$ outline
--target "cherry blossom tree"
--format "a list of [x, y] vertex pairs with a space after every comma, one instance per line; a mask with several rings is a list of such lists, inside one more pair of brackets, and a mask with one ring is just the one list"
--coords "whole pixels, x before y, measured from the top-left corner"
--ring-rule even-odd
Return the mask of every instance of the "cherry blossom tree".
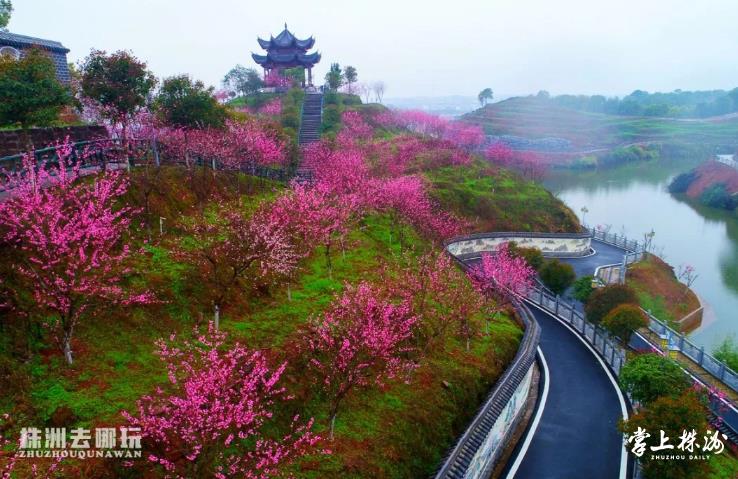
[[269, 116], [279, 116], [282, 111], [282, 103], [280, 98], [276, 98], [268, 102], [258, 109], [258, 113]]
[[538, 153], [531, 151], [514, 151], [500, 141], [489, 146], [485, 152], [485, 157], [491, 162], [500, 166], [517, 170], [526, 178], [531, 180], [538, 181], [544, 177], [547, 169], [545, 159]]
[[363, 153], [357, 149], [348, 149], [334, 150], [326, 141], [321, 141], [309, 145], [303, 149], [303, 165], [313, 171], [317, 182], [322, 184], [331, 191], [337, 194], [355, 194], [364, 192], [370, 176]]
[[423, 355], [434, 349], [443, 349], [448, 332], [454, 327], [466, 341], [468, 351], [470, 339], [474, 334], [474, 317], [482, 311], [484, 304], [482, 297], [469, 280], [453, 263], [448, 254], [442, 253], [425, 254], [416, 260], [417, 268], [408, 268], [400, 273], [401, 281], [394, 285], [398, 295], [405, 298], [412, 307], [412, 311], [419, 319], [416, 329], [416, 337], [423, 346]]
[[501, 243], [493, 254], [483, 252], [481, 263], [471, 269], [470, 275], [480, 291], [502, 300], [507, 299], [524, 294], [530, 288], [535, 277], [535, 270], [528, 265], [524, 258], [510, 253], [508, 243]]
[[417, 318], [413, 316], [407, 303], [394, 304], [386, 300], [377, 289], [364, 282], [355, 287], [347, 286], [345, 292], [322, 317], [311, 322], [306, 340], [306, 354], [310, 355], [309, 365], [328, 400], [328, 413], [330, 421], [330, 436], [332, 440], [336, 417], [344, 400], [353, 390], [374, 385], [383, 386], [387, 380], [405, 376], [415, 368], [415, 363], [408, 359], [411, 348], [410, 343]]
[[275, 416], [290, 397], [278, 383], [287, 363], [271, 368], [263, 352], [250, 350], [237, 343], [229, 348], [225, 348], [226, 334], [217, 330], [210, 322], [207, 334], [198, 335], [195, 341], [184, 341], [180, 346], [175, 335], [170, 336], [169, 341], [157, 341], [158, 354], [166, 365], [169, 382], [168, 388], [159, 387], [151, 394], [139, 399], [136, 413], [122, 412], [131, 427], [139, 427], [149, 450], [148, 461], [163, 469], [167, 478], [198, 477], [264, 479], [275, 477], [290, 462], [312, 451], [321, 438], [311, 431], [313, 420], [302, 423], [298, 415], [294, 417], [289, 431], [285, 434], [268, 433], [267, 429], [274, 423]]
[[433, 239], [441, 240], [458, 234], [461, 229], [461, 222], [454, 216], [444, 212], [433, 203], [427, 194], [422, 180], [417, 176], [410, 175], [376, 182], [372, 194], [372, 206], [381, 211], [387, 211], [393, 216], [401, 246], [403, 242], [402, 231], [399, 227], [399, 218], [403, 218], [408, 222]]
[[128, 270], [123, 267], [131, 252], [124, 240], [133, 216], [139, 210], [117, 206], [127, 190], [128, 183], [123, 176], [114, 172], [107, 172], [97, 176], [91, 181], [79, 181], [81, 163], [72, 161], [72, 145], [68, 141], [57, 146], [58, 168], [37, 168], [33, 155], [24, 156], [22, 171], [8, 175], [7, 183], [12, 191], [9, 199], [0, 204], [0, 232], [2, 239], [18, 252], [18, 260], [13, 266], [17, 273], [26, 280], [38, 311], [34, 311], [34, 316], [48, 316], [51, 320], [49, 325], [68, 363], [72, 364], [72, 340], [76, 329], [81, 319], [93, 317], [96, 303], [132, 305], [151, 302], [152, 298], [148, 293], [130, 294], [121, 284], [124, 275]]
[[267, 215], [256, 215], [251, 218], [246, 218], [238, 211], [232, 208], [224, 207], [218, 221], [210, 222], [204, 220], [185, 226], [191, 237], [191, 241], [186, 241], [176, 252], [178, 259], [195, 267], [199, 277], [207, 286], [214, 310], [214, 323], [217, 330], [219, 326], [219, 317], [221, 308], [238, 285], [244, 283], [252, 286], [261, 280], [270, 276], [288, 276], [296, 266], [299, 256], [286, 236], [282, 227]]

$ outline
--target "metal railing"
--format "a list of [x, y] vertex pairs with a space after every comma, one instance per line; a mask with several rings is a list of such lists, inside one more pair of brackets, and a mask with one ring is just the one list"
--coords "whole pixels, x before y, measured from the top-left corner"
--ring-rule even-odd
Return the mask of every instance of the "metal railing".
[[614, 337], [602, 328], [585, 320], [584, 314], [576, 310], [574, 306], [547, 292], [541, 287], [536, 285], [531, 288], [526, 295], [526, 300], [567, 323], [578, 335], [586, 340], [601, 356], [617, 376], [626, 360], [625, 350]]
[[[111, 165], [125, 165], [130, 168], [147, 164], [203, 167], [226, 171], [238, 171], [246, 174], [279, 182], [288, 182], [294, 179], [300, 179], [300, 173], [286, 168], [275, 168], [256, 164], [252, 162], [242, 163], [236, 168], [230, 167], [221, 160], [196, 156], [192, 157], [189, 162], [183, 159], [160, 154], [156, 141], [132, 139], [123, 144], [119, 139], [107, 139], [80, 142], [73, 144], [68, 161], [68, 169], [76, 165], [83, 169], [99, 168], [104, 171]], [[35, 168], [59, 167], [59, 159], [57, 146], [33, 151]], [[21, 172], [23, 165], [23, 159], [28, 153], [23, 153], [0, 158], [0, 171], [11, 173]], [[0, 183], [0, 190], [4, 189], [2, 183]]]
[[593, 239], [619, 247], [625, 250], [629, 253], [633, 253], [635, 258], [640, 254], [642, 258], [643, 250], [643, 244], [638, 242], [637, 240], [629, 240], [624, 234], [620, 235], [592, 227], [584, 226], [583, 228], [591, 235]]
[[[735, 393], [738, 394], [738, 373], [733, 370], [726, 364], [705, 351], [703, 346], [698, 346], [693, 343], [683, 334], [678, 332], [654, 316], [649, 311], [645, 311], [649, 320], [648, 329], [657, 335], [666, 345], [669, 350], [681, 353], [699, 366], [716, 379], [723, 383]], [[637, 241], [628, 240], [624, 235], [611, 235], [607, 232], [590, 229], [595, 239], [617, 246], [626, 250], [622, 263], [618, 265], [606, 265], [601, 268], [621, 267], [620, 282], [625, 283], [627, 266], [631, 264], [642, 260], [646, 254], [642, 245]]]
[[650, 312], [646, 312], [649, 319], [649, 330], [657, 334], [669, 351], [678, 351], [698, 365], [716, 379], [720, 381], [730, 388], [733, 392], [738, 393], [738, 374], [723, 362], [714, 357], [710, 353], [706, 353], [703, 346], [698, 346], [691, 342], [685, 335], [678, 332], [671, 328], [664, 322], [653, 316]]

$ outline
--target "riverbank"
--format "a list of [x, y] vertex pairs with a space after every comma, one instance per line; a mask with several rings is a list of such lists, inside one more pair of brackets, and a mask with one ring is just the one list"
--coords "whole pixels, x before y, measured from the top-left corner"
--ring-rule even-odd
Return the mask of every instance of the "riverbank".
[[[730, 320], [738, 309], [738, 219], [733, 213], [700, 205], [669, 193], [667, 188], [673, 177], [696, 166], [698, 161], [666, 160], [655, 162], [646, 162], [605, 170], [571, 171], [553, 171], [544, 183], [551, 191], [589, 224], [600, 225], [629, 238], [642, 239], [644, 233], [654, 231], [652, 251], [672, 265], [691, 264], [699, 276], [691, 287], [704, 303], [705, 309], [702, 325], [690, 333], [690, 340], [710, 352], [729, 334], [738, 334], [738, 324]], [[586, 206], [586, 214], [581, 211]]]

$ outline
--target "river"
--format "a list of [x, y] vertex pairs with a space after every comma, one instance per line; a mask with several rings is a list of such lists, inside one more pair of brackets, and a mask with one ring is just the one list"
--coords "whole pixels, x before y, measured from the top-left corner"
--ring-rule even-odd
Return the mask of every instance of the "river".
[[[710, 351], [728, 335], [738, 336], [738, 217], [731, 213], [692, 204], [668, 194], [667, 186], [674, 176], [695, 166], [697, 162], [661, 160], [657, 162], [633, 164], [602, 171], [553, 171], [545, 182], [546, 187], [567, 204], [588, 225], [611, 225], [611, 231], [642, 241], [645, 233], [653, 230], [655, 234], [653, 241], [657, 253], [675, 268], [685, 264], [695, 266], [698, 276], [692, 287], [699, 296], [705, 308], [702, 325], [690, 334], [692, 341]], [[582, 213], [581, 208], [585, 206], [588, 212]]]

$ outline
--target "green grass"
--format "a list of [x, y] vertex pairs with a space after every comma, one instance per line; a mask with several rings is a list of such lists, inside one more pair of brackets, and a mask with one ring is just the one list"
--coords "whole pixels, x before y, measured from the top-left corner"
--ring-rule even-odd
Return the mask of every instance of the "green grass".
[[[412, 375], [410, 383], [390, 382], [384, 387], [358, 391], [348, 398], [336, 421], [336, 440], [329, 445], [333, 455], [309, 457], [295, 465], [296, 476], [313, 478], [422, 477], [432, 474], [447, 449], [464, 428], [517, 349], [523, 331], [511, 318], [501, 317], [492, 324], [491, 335], [475, 338], [470, 353], [456, 337], [449, 337], [443, 350], [431, 354]], [[183, 238], [172, 223], [163, 239], [146, 244], [135, 269], [141, 273], [136, 280], [156, 292], [163, 302], [149, 309], [126, 310], [101, 306], [98, 317], [81, 322], [74, 345], [75, 364], [69, 368], [51, 342], [29, 365], [17, 364], [30, 376], [30, 393], [13, 395], [13, 402], [25, 404], [38, 424], [80, 427], [122, 424], [121, 410], [135, 411], [136, 400], [166, 382], [166, 373], [154, 351], [154, 341], [175, 332], [187, 337], [199, 316], [209, 320], [210, 306], [199, 299], [205, 297], [199, 283], [190, 279], [189, 266], [179, 262], [170, 252]], [[297, 380], [304, 375], [292, 347], [298, 331], [310, 317], [321, 313], [345, 286], [363, 281], [382, 283], [382, 267], [404, 262], [437, 247], [420, 237], [411, 227], [404, 226], [404, 250], [397, 241], [397, 227], [386, 215], [369, 215], [354, 226], [343, 245], [335, 244], [332, 250], [332, 275], [328, 271], [323, 245], [316, 245], [312, 255], [301, 263], [301, 272], [291, 284], [292, 301], [288, 300], [286, 287], [275, 288], [265, 295], [244, 291], [223, 309], [221, 328], [229, 332], [230, 340], [266, 350], [273, 359], [286, 358], [291, 362], [283, 377], [284, 385], [295, 390], [296, 400], [287, 407], [316, 418], [316, 431], [326, 434], [327, 422], [325, 401]], [[262, 191], [244, 198], [246, 211], [253, 211], [255, 205], [274, 196], [273, 189], [265, 186]], [[173, 212], [186, 203], [179, 195], [172, 205], [164, 197], [158, 206]], [[177, 175], [171, 175], [168, 180], [177, 185]]]
[[738, 459], [732, 454], [730, 454], [727, 450], [721, 454], [712, 455], [709, 460], [712, 470], [708, 478], [711, 479], [733, 479], [738, 477]]
[[578, 222], [575, 216], [565, 205], [542, 186], [534, 182], [525, 180], [511, 171], [502, 169], [493, 169], [481, 162], [477, 162], [470, 166], [458, 166], [442, 168], [425, 173], [432, 186], [432, 195], [442, 206], [462, 216], [472, 222], [474, 231], [575, 231], [578, 227]]

